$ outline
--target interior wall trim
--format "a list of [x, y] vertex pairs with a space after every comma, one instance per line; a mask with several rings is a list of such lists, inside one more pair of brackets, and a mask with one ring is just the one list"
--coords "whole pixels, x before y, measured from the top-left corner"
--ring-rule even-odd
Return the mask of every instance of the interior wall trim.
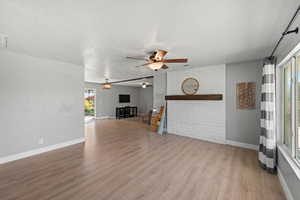
[[282, 153], [281, 154], [296, 175], [299, 180], [300, 180], [300, 168], [299, 166], [295, 161], [287, 152], [287, 149], [286, 151], [282, 144], [279, 144], [278, 146], [278, 150]]
[[279, 167], [277, 170], [278, 171], [278, 175], [279, 181], [283, 189], [285, 195], [287, 199], [288, 200], [294, 200], [293, 196], [290, 190], [289, 189], [285, 179], [284, 178], [284, 177]]
[[250, 149], [258, 151], [258, 147], [259, 149], [258, 145], [251, 144], [238, 142], [237, 141], [227, 140], [226, 139], [226, 144], [229, 145], [243, 148]]
[[169, 132], [166, 134], [171, 134], [176, 135], [181, 137], [185, 137], [194, 139], [201, 140], [214, 143], [221, 144], [226, 144], [226, 141], [222, 139], [218, 138], [219, 139], [214, 139], [209, 137], [201, 136], [197, 136], [197, 137], [189, 135], [183, 135], [175, 133], [171, 133]]
[[278, 65], [277, 63], [277, 67], [279, 68], [283, 66], [285, 64], [296, 54], [297, 54], [297, 53], [300, 49], [300, 42], [283, 58], [283, 61], [282, 59]]
[[187, 137], [200, 140], [206, 141], [219, 144], [223, 144], [232, 146], [239, 147], [247, 149], [249, 149], [253, 150], [258, 151], [259, 147], [258, 145], [251, 144], [247, 143], [243, 143], [235, 141], [230, 140], [226, 140], [214, 139], [203, 137], [193, 137], [186, 135], [179, 135], [175, 133], [167, 133], [170, 134], [177, 135], [183, 137]]
[[96, 117], [96, 120], [100, 120], [109, 119], [116, 119], [116, 117], [114, 116], [100, 116]]
[[58, 149], [62, 148], [76, 144], [85, 142], [85, 138], [79, 138], [77, 139], [65, 142], [52, 145], [44, 147], [37, 149], [32, 150], [20, 153], [3, 157], [0, 158], [0, 164], [2, 164], [17, 160], [29, 157], [43, 153]]

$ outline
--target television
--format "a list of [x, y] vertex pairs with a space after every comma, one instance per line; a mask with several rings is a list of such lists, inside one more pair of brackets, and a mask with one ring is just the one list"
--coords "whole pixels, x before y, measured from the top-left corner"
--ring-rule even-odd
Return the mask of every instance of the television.
[[130, 95], [124, 94], [120, 94], [119, 97], [119, 103], [130, 103]]

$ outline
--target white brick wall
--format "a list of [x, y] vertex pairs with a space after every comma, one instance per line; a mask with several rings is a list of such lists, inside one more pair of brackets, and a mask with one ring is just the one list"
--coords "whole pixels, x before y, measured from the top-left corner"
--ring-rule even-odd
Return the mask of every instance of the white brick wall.
[[192, 77], [198, 79], [200, 86], [198, 94], [223, 94], [223, 101], [168, 101], [168, 132], [179, 135], [223, 143], [225, 140], [225, 88], [225, 65], [219, 65], [213, 66], [195, 68], [183, 71], [178, 71], [168, 72], [167, 77], [167, 94], [170, 95], [182, 94], [181, 87], [181, 83], [185, 78]]

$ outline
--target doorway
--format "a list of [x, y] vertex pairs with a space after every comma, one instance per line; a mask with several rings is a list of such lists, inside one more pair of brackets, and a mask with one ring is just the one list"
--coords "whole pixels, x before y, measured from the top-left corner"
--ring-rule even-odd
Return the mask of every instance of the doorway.
[[84, 93], [84, 108], [85, 118], [85, 122], [88, 122], [92, 120], [96, 117], [96, 89], [85, 88]]

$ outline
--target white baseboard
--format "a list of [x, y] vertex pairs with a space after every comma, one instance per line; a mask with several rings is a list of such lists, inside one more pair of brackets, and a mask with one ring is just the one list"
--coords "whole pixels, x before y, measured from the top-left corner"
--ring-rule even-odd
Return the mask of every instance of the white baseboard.
[[278, 167], [277, 172], [278, 170], [278, 176], [279, 180], [284, 192], [287, 199], [288, 200], [294, 200], [294, 199], [291, 192], [290, 191], [286, 182], [282, 174], [280, 169]]
[[61, 148], [76, 144], [81, 143], [85, 141], [85, 138], [80, 138], [73, 140], [57, 144], [52, 145], [37, 149], [32, 150], [25, 152], [20, 153], [8, 156], [0, 158], [0, 164], [2, 164], [13, 161], [36, 155], [50, 151]]
[[183, 137], [185, 137], [194, 139], [201, 140], [209, 142], [221, 144], [225, 144], [225, 140], [221, 139], [210, 138], [208, 137], [199, 136], [195, 137], [196, 136], [187, 135], [172, 133], [166, 132], [167, 134], [171, 134]]
[[93, 117], [86, 119], [85, 117], [85, 124], [87, 124], [94, 121], [95, 119], [95, 117]]
[[206, 137], [196, 137], [187, 135], [183, 135], [171, 133], [166, 133], [168, 134], [172, 134], [180, 136], [187, 137], [195, 139], [197, 139], [214, 143], [223, 144], [239, 147], [249, 149], [258, 151], [258, 145], [248, 144], [249, 143], [244, 143], [228, 140], [218, 139], [214, 139]]
[[259, 149], [258, 145], [256, 145], [245, 143], [238, 142], [229, 140], [226, 140], [226, 144], [228, 145], [235, 146], [243, 148], [250, 149], [258, 151], [258, 147]]
[[95, 118], [99, 120], [108, 119], [115, 119], [115, 117], [111, 116], [99, 116], [101, 117], [97, 117]]

